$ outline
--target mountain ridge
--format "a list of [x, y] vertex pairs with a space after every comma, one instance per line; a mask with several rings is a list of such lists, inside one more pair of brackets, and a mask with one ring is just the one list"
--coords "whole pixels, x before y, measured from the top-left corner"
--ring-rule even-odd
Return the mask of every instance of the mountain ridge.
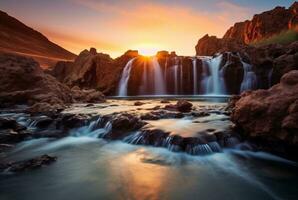
[[60, 46], [49, 40], [46, 36], [15, 18], [0, 10], [0, 51], [5, 52], [20, 54], [32, 57], [41, 64], [42, 68], [47, 68], [54, 65], [57, 61], [62, 60], [75, 60], [76, 55], [72, 53]]

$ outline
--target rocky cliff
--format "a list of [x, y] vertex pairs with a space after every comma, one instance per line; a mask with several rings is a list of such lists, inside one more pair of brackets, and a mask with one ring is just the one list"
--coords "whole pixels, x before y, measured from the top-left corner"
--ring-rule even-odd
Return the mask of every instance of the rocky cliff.
[[292, 6], [287, 9], [284, 7], [277, 7], [272, 10], [264, 12], [260, 14], [255, 15], [251, 20], [247, 20], [243, 22], [235, 23], [224, 35], [221, 39], [214, 36], [210, 36], [206, 35], [197, 42], [196, 49], [196, 55], [212, 55], [215, 53], [225, 51], [237, 51], [245, 46], [250, 44], [270, 37], [278, 34], [284, 31], [292, 29], [297, 31], [298, 19], [298, 2], [294, 2]]
[[113, 60], [109, 55], [101, 53], [97, 53], [95, 48], [91, 48], [90, 51], [86, 50], [82, 51], [79, 55], [74, 62], [58, 62], [57, 64], [49, 73], [56, 77], [60, 81], [70, 86], [78, 86], [81, 88], [95, 88], [107, 94], [110, 94], [115, 91], [124, 67], [129, 60], [134, 57], [138, 56], [138, 51], [128, 51], [123, 55]]
[[298, 141], [298, 70], [293, 70], [283, 76], [280, 83], [267, 90], [259, 90], [242, 93], [239, 100], [236, 101], [231, 117], [232, 121], [241, 129], [244, 136], [256, 143], [257, 145], [260, 144], [260, 148], [284, 155], [286, 153], [289, 157], [293, 157], [297, 159]]

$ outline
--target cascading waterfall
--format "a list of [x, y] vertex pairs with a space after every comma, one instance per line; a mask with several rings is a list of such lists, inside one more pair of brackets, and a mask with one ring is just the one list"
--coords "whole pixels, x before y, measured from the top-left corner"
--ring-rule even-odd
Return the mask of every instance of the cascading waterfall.
[[226, 94], [225, 84], [224, 75], [223, 76], [224, 70], [223, 72], [224, 67], [220, 70], [220, 66], [222, 59], [222, 55], [220, 55], [213, 58], [208, 57], [204, 57], [202, 58], [203, 66], [203, 71], [201, 75], [201, 86], [202, 92], [203, 94], [218, 95]]
[[243, 78], [243, 80], [241, 84], [240, 91], [241, 92], [252, 89], [256, 88], [256, 83], [257, 79], [255, 74], [252, 70], [252, 66], [249, 64], [243, 61], [240, 55], [239, 55], [241, 62], [243, 66], [244, 73]]
[[130, 77], [130, 73], [132, 68], [132, 64], [135, 59], [134, 57], [133, 59], [129, 60], [125, 67], [124, 67], [122, 75], [119, 83], [119, 87], [117, 88], [119, 88], [118, 93], [119, 96], [127, 96], [128, 82]]
[[[168, 95], [166, 94], [174, 95], [189, 94], [196, 95], [200, 94], [207, 95], [225, 95], [231, 89], [226, 87], [225, 72], [226, 69], [233, 70], [230, 66], [231, 62], [230, 56], [237, 56], [236, 54], [231, 53], [227, 53], [227, 58], [223, 59], [225, 54], [220, 54], [214, 57], [181, 57], [177, 56], [173, 57], [167, 57], [163, 60], [156, 57], [156, 56], [144, 59], [142, 64], [142, 59], [138, 59], [138, 62], [134, 62], [135, 58], [131, 59], [126, 65], [123, 70], [120, 82], [118, 88], [118, 96], [127, 96], [128, 88], [128, 83], [131, 77], [133, 77], [130, 91], [135, 95]], [[252, 69], [251, 65], [242, 60], [241, 56], [238, 53], [238, 56], [243, 66], [244, 74], [243, 80], [240, 86], [240, 92], [250, 89], [255, 89], [257, 85], [256, 82], [256, 76]], [[189, 66], [185, 59], [190, 59], [192, 66]], [[230, 87], [231, 82], [227, 82], [227, 86]], [[132, 73], [137, 73], [134, 77]], [[269, 83], [271, 78], [269, 76]], [[271, 72], [267, 75], [270, 76]]]
[[196, 95], [198, 91], [198, 87], [197, 72], [197, 59], [195, 58], [194, 57], [192, 61], [193, 65], [193, 94]]
[[166, 94], [165, 83], [163, 78], [162, 73], [161, 67], [158, 62], [157, 57], [153, 57], [152, 62], [153, 69], [154, 73], [154, 93], [155, 95], [159, 95]]

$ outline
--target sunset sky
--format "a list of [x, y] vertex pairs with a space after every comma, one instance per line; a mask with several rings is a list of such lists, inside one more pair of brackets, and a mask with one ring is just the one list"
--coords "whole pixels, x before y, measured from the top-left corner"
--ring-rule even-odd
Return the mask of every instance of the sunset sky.
[[93, 47], [97, 48], [99, 52], [104, 52], [109, 54], [113, 57], [117, 57], [129, 49], [137, 49], [143, 52], [162, 50], [176, 51], [180, 55], [195, 55], [194, 47], [198, 39], [206, 33], [222, 37], [226, 30], [236, 22], [251, 18], [256, 13], [271, 9], [278, 5], [289, 7], [295, 1], [287, 0], [189, 0], [153, 0], [149, 1], [143, 0], [128, 0], [124, 1], [116, 0], [30, 0], [23, 1], [17, 0], [0, 0], [0, 9], [15, 17], [31, 27], [45, 34], [49, 39], [67, 49], [77, 54], [85, 48]]

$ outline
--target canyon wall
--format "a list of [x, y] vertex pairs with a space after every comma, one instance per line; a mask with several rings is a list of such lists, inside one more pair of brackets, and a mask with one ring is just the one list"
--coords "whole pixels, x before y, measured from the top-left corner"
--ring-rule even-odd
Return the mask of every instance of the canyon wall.
[[243, 22], [236, 23], [224, 34], [223, 38], [219, 38], [212, 36], [206, 35], [199, 40], [196, 46], [196, 55], [213, 55], [216, 53], [226, 51], [238, 51], [244, 47], [252, 43], [257, 42], [270, 37], [278, 34], [284, 31], [291, 30], [297, 30], [298, 20], [298, 2], [294, 2], [292, 6], [287, 9], [284, 7], [277, 7], [272, 10], [264, 12], [260, 14], [255, 15], [251, 20], [247, 20]]

